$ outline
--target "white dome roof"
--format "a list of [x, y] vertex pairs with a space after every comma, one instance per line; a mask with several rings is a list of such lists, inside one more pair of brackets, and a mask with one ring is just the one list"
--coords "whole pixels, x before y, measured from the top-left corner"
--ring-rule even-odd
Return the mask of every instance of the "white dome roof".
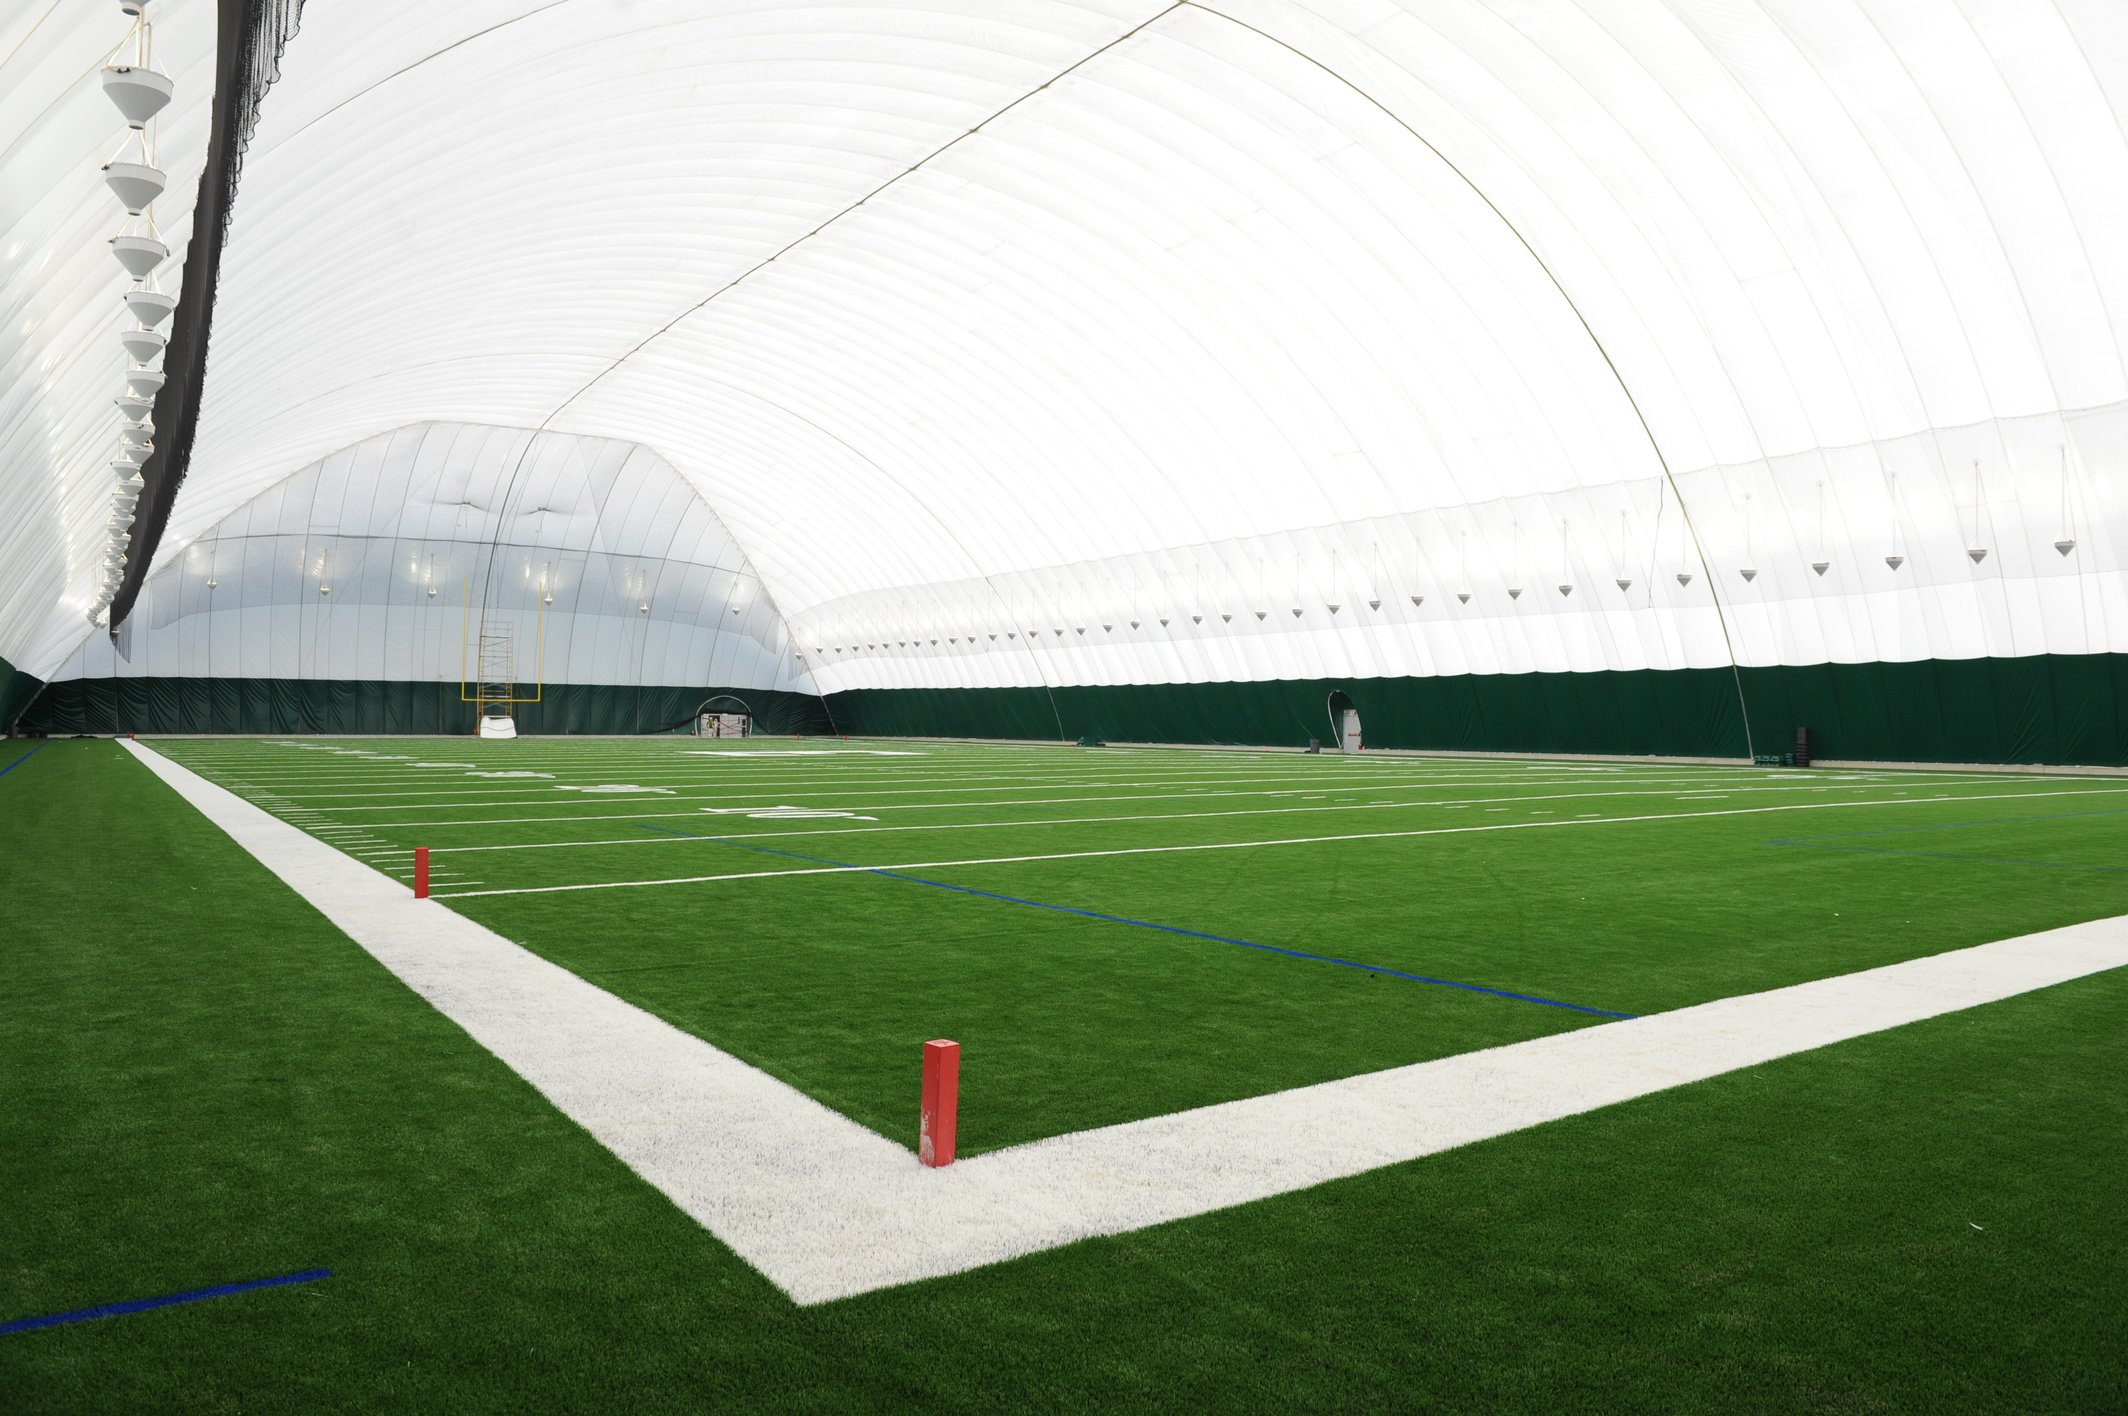
[[[262, 108], [225, 253], [192, 471], [157, 559], [165, 564], [290, 473], [408, 425], [477, 423], [650, 448], [723, 521], [801, 645], [897, 644], [829, 658], [817, 686], [1075, 683], [1802, 663], [2128, 650], [2121, 563], [2128, 418], [2128, 34], [2116, 5], [1975, 0], [1367, 0], [647, 0], [628, 6], [378, 4], [311, 7]], [[54, 195], [0, 215], [9, 307], [45, 302], [10, 373], [1, 491], [66, 504], [108, 444], [86, 434], [120, 380], [109, 328], [71, 308], [123, 280], [90, 231], [111, 214], [89, 142], [31, 187]], [[42, 673], [77, 641], [99, 548], [47, 519], [30, 569], [0, 554], [0, 655]], [[159, 59], [178, 80], [158, 152], [189, 201], [210, 6], [175, 0], [159, 15]], [[6, 111], [45, 148], [72, 136], [29, 95]], [[96, 262], [56, 294], [38, 261]]]

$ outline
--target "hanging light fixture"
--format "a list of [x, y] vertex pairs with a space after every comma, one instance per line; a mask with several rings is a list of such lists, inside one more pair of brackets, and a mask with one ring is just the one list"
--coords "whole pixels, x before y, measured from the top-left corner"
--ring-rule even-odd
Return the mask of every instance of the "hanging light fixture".
[[1819, 558], [1811, 563], [1813, 571], [1822, 578], [1830, 567], [1830, 561], [1824, 550], [1826, 501], [1824, 480], [1820, 479], [1817, 483], [1819, 506], [1817, 541]]
[[176, 299], [162, 292], [144, 287], [126, 291], [123, 298], [126, 309], [143, 327], [151, 329], [170, 317], [176, 308]]
[[1747, 584], [1754, 581], [1758, 572], [1751, 563], [1755, 558], [1753, 554], [1751, 495], [1747, 492], [1745, 496], [1744, 524], [1746, 545], [1745, 550], [1745, 564], [1739, 571], [1741, 577]]
[[2061, 521], [2063, 529], [2062, 536], [2052, 543], [2058, 553], [2065, 558], [2075, 550], [2077, 541], [2073, 533], [2070, 492], [2071, 478], [2065, 443], [2058, 445], [2061, 474]]
[[140, 215], [166, 187], [167, 176], [154, 162], [147, 126], [175, 95], [172, 79], [152, 67], [152, 30], [143, 5], [127, 2], [121, 8], [136, 21], [126, 39], [132, 46], [131, 58], [115, 57], [101, 71], [102, 88], [124, 119], [130, 131], [128, 143], [137, 143], [139, 162], [114, 158], [102, 168], [106, 182], [130, 214]]
[[[1628, 515], [1625, 509], [1620, 510], [1620, 539], [1619, 558], [1621, 562], [1626, 560], [1629, 545], [1628, 528]], [[1633, 583], [1631, 576], [1621, 575], [1613, 581], [1621, 592], [1629, 591]]]
[[[133, 129], [142, 130], [174, 98], [174, 83], [168, 76], [146, 65], [146, 55], [140, 55], [135, 63], [115, 61], [105, 66], [101, 75], [103, 91]], [[146, 26], [143, 21], [135, 30], [145, 44]]]
[[1989, 552], [1987, 547], [1980, 544], [1981, 532], [1981, 521], [1984, 509], [1984, 496], [1981, 460], [1976, 457], [1973, 461], [1975, 510], [1973, 536], [1967, 548], [1968, 559], [1977, 566], [1985, 560]]
[[167, 259], [170, 253], [170, 247], [156, 236], [128, 233], [113, 237], [108, 241], [113, 254], [130, 277], [136, 280], [144, 280]]
[[1889, 495], [1891, 515], [1891, 529], [1890, 533], [1891, 553], [1884, 556], [1884, 562], [1895, 574], [1905, 562], [1906, 558], [1900, 549], [1901, 505], [1897, 473], [1889, 473]]
[[[130, 216], [109, 243], [113, 255], [136, 284], [122, 295], [122, 304], [137, 326], [121, 332], [120, 341], [130, 361], [123, 394], [115, 401], [124, 421], [119, 452], [110, 465], [118, 479], [113, 491], [105, 588], [92, 622], [107, 623], [107, 610], [123, 581], [135, 509], [144, 483], [139, 467], [153, 449], [152, 403], [165, 382], [163, 374], [143, 367], [164, 353], [168, 340], [154, 328], [173, 316], [177, 300], [152, 287], [153, 272], [171, 253], [155, 229], [150, 207], [167, 186], [167, 175], [156, 162], [149, 126], [174, 97], [174, 83], [152, 65], [152, 30], [145, 13], [145, 0], [121, 0], [121, 10], [135, 20], [126, 43], [101, 72], [101, 87], [127, 123], [129, 133], [118, 153], [100, 169], [107, 185]], [[142, 220], [146, 230], [134, 230], [133, 219]]]
[[120, 341], [129, 356], [138, 364], [144, 364], [161, 355], [167, 343], [164, 336], [152, 330], [136, 328], [120, 332]]
[[163, 170], [148, 163], [114, 160], [103, 165], [102, 170], [106, 183], [130, 215], [139, 216], [165, 190], [167, 179]]

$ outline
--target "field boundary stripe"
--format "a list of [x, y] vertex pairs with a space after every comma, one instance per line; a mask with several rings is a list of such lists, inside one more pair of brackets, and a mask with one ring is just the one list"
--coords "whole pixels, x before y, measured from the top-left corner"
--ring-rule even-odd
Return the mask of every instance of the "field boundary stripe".
[[852, 867], [845, 863], [731, 839], [675, 831], [671, 828], [644, 825], [636, 829], [672, 833], [739, 849], [842, 867], [883, 878], [1040, 910], [1202, 940], [1306, 961], [1324, 963], [1393, 978], [1612, 1019], [1628, 1019], [1637, 1015], [1492, 987], [1413, 973], [1378, 965], [1071, 906], [1060, 905], [944, 882], [930, 880], [885, 868]]

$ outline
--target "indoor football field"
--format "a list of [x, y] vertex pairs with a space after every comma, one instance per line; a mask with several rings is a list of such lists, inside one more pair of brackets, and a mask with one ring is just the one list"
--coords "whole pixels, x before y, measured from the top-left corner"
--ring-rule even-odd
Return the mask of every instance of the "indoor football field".
[[2128, 0], [0, 0], [0, 1416], [657, 1413], [1422, 1413], [1426, 1416], [2128, 1416]]
[[668, 738], [551, 740], [214, 738], [6, 743], [0, 762], [10, 1020], [6, 1317], [33, 1318], [274, 1274], [287, 1284], [132, 1321], [75, 1323], [0, 1344], [0, 1382], [38, 1411], [183, 1390], [197, 1409], [315, 1409], [356, 1371], [406, 1402], [469, 1409], [624, 1404], [984, 1403], [1005, 1385], [1035, 1405], [1355, 1407], [1412, 1404], [1740, 1410], [2101, 1409], [2120, 1396], [2124, 1247], [2114, 1243], [2128, 1149], [2120, 1041], [2128, 978], [2104, 972], [1291, 1193], [829, 1302], [796, 1304], [378, 963], [145, 768], [151, 752], [185, 767], [405, 888], [425, 847], [432, 899], [907, 1149], [914, 1171], [921, 1044], [959, 1041], [961, 1163], [1013, 1147], [1859, 972], [2128, 911], [2128, 780], [2033, 771], [1865, 770], [871, 740]]

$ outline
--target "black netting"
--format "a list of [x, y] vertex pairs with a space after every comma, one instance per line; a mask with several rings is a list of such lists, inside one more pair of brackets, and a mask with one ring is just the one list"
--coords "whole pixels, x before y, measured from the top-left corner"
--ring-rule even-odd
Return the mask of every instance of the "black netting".
[[278, 77], [280, 56], [299, 24], [303, 0], [218, 0], [216, 76], [211, 125], [179, 297], [164, 361], [165, 382], [154, 401], [155, 446], [145, 463], [126, 573], [112, 606], [110, 620], [114, 637], [135, 603], [186, 472], [197, 425], [201, 386], [207, 358], [216, 281], [241, 166], [266, 91]]

